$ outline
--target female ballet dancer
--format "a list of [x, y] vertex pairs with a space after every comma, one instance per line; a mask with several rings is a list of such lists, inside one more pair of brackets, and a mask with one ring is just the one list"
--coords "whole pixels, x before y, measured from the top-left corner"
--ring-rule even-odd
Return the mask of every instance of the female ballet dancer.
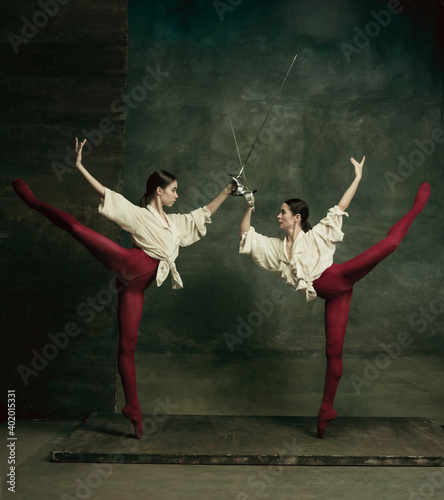
[[430, 195], [430, 187], [428, 183], [422, 183], [417, 193], [412, 209], [390, 228], [386, 238], [354, 258], [341, 264], [333, 264], [335, 242], [343, 240], [342, 218], [354, 195], [361, 179], [365, 156], [362, 160], [359, 164], [354, 158], [350, 159], [355, 169], [355, 178], [337, 205], [329, 210], [327, 216], [312, 228], [308, 221], [309, 210], [307, 204], [299, 199], [291, 199], [282, 204], [278, 217], [279, 227], [287, 233], [285, 239], [269, 238], [259, 234], [250, 225], [252, 209], [248, 204], [240, 226], [239, 235], [241, 239], [240, 253], [251, 255], [255, 263], [261, 267], [278, 275], [290, 286], [305, 293], [308, 302], [318, 296], [325, 300], [325, 323], [327, 364], [323, 397], [317, 421], [318, 438], [323, 438], [327, 424], [337, 417], [337, 412], [332, 408], [339, 381], [343, 372], [342, 352], [354, 282], [358, 281], [371, 271], [375, 266], [394, 251], [405, 236], [412, 222], [425, 206]]
[[212, 201], [205, 206], [185, 215], [164, 213], [163, 206], [172, 207], [178, 197], [177, 191], [178, 183], [174, 176], [163, 170], [156, 171], [148, 178], [142, 206], [138, 207], [132, 204], [121, 195], [106, 188], [89, 173], [82, 164], [82, 149], [86, 141], [79, 143], [76, 137], [76, 166], [91, 186], [102, 198], [99, 207], [99, 212], [130, 233], [134, 247], [130, 249], [123, 248], [111, 240], [83, 225], [72, 216], [36, 199], [27, 185], [20, 179], [15, 179], [12, 184], [15, 191], [29, 207], [38, 211], [56, 226], [66, 231], [79, 242], [98, 260], [117, 275], [119, 344], [118, 357], [118, 370], [122, 381], [126, 402], [122, 410], [123, 415], [133, 423], [136, 438], [142, 438], [143, 429], [142, 418], [136, 387], [135, 354], [139, 326], [142, 316], [144, 292], [155, 279], [159, 287], [170, 271], [173, 289], [182, 288], [182, 281], [174, 263], [179, 251], [179, 246], [188, 246], [197, 241], [206, 234], [206, 224], [211, 223], [211, 217], [235, 188], [230, 184]]

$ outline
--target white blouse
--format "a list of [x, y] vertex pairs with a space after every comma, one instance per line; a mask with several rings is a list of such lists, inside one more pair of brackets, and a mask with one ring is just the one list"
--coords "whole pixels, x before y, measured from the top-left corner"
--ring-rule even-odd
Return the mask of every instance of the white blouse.
[[179, 253], [179, 246], [189, 246], [197, 241], [206, 234], [206, 224], [211, 223], [211, 214], [206, 206], [195, 210], [188, 214], [165, 214], [168, 221], [168, 224], [158, 212], [149, 205], [145, 208], [134, 205], [120, 194], [105, 187], [105, 196], [101, 200], [98, 210], [101, 214], [116, 223], [123, 229], [131, 234], [133, 245], [141, 249], [151, 257], [160, 260], [156, 276], [157, 287], [162, 284], [171, 271], [172, 288], [176, 289], [183, 288], [183, 284], [174, 262]]
[[307, 302], [314, 299], [317, 295], [312, 284], [333, 262], [333, 255], [336, 249], [335, 242], [342, 241], [344, 234], [341, 230], [342, 224], [342, 215], [349, 215], [336, 206], [329, 210], [328, 215], [308, 232], [301, 231], [293, 244], [290, 261], [286, 251], [286, 239], [272, 238], [261, 235], [252, 227], [242, 235], [239, 253], [251, 255], [255, 263], [261, 267], [281, 277], [290, 287], [305, 293]]

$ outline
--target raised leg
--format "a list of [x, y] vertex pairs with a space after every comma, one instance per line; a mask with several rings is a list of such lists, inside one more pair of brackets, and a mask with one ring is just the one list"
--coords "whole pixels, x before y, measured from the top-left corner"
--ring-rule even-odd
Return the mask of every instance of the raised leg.
[[418, 214], [422, 211], [426, 204], [430, 195], [430, 185], [427, 183], [422, 183], [418, 190], [412, 209], [390, 228], [386, 238], [376, 244], [356, 257], [338, 266], [341, 275], [351, 286], [370, 272], [375, 266], [389, 255], [394, 252], [406, 235], [412, 223]]
[[326, 352], [327, 362], [323, 397], [321, 407], [318, 416], [318, 421], [317, 430], [319, 438], [323, 438], [326, 427], [330, 421], [336, 418], [337, 414], [333, 407], [335, 397], [337, 389], [343, 370], [342, 354], [343, 346], [347, 325], [352, 294], [352, 288], [333, 298], [326, 299], [325, 304], [325, 318]]
[[143, 251], [137, 252], [132, 252], [132, 249], [126, 249], [120, 246], [108, 238], [94, 231], [80, 223], [76, 218], [69, 214], [36, 199], [30, 189], [22, 179], [15, 179], [12, 184], [15, 191], [30, 208], [34, 209], [43, 215], [56, 226], [67, 232], [75, 239], [81, 243], [92, 255], [109, 269], [114, 271], [117, 275], [122, 277], [124, 281], [133, 279], [142, 275], [149, 271], [145, 269], [146, 265], [146, 256]]

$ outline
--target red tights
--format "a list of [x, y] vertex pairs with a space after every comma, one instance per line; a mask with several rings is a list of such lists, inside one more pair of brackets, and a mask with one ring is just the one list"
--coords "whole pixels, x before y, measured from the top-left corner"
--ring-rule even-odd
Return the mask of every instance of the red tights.
[[[142, 419], [137, 395], [134, 357], [137, 341], [138, 327], [141, 319], [143, 306], [143, 291], [154, 281], [159, 261], [148, 256], [140, 248], [125, 249], [103, 236], [81, 224], [72, 216], [37, 200], [23, 180], [17, 179], [12, 183], [15, 190], [27, 205], [41, 213], [57, 226], [66, 231], [84, 246], [88, 251], [108, 268], [118, 274], [118, 310], [119, 344], [118, 367], [127, 403], [121, 412], [134, 423], [136, 437], [142, 437]], [[394, 251], [405, 236], [412, 222], [425, 206], [430, 195], [430, 186], [424, 182], [419, 189], [412, 209], [389, 230], [386, 238], [358, 256], [342, 264], [332, 264], [313, 284], [318, 296], [325, 299], [325, 324], [327, 365], [323, 398], [318, 418], [318, 436], [323, 437], [327, 424], [337, 416], [333, 403], [343, 368], [342, 351], [354, 283], [360, 280], [380, 262]]]
[[135, 434], [137, 438], [142, 438], [142, 420], [136, 385], [135, 354], [138, 335], [138, 327], [140, 323], [143, 309], [144, 291], [155, 280], [159, 260], [150, 257], [143, 251], [137, 248], [127, 249], [120, 246], [111, 240], [81, 224], [77, 219], [67, 213], [55, 208], [36, 199], [27, 185], [21, 179], [15, 179], [12, 187], [29, 207], [38, 211], [55, 225], [68, 232], [71, 236], [82, 244], [92, 255], [110, 270], [117, 275], [118, 305], [119, 346], [118, 357], [118, 370], [121, 378], [126, 401], [122, 412], [134, 425]]
[[334, 400], [343, 369], [342, 352], [354, 283], [360, 280], [372, 270], [375, 266], [389, 255], [394, 252], [407, 233], [410, 226], [415, 218], [425, 206], [430, 195], [430, 187], [428, 183], [422, 183], [418, 191], [412, 209], [390, 228], [386, 238], [354, 258], [341, 264], [334, 264], [322, 273], [320, 277], [312, 283], [319, 297], [325, 299], [325, 317], [326, 351], [327, 363], [323, 398], [318, 418], [318, 436], [322, 438], [328, 422], [336, 418], [337, 414], [333, 407]]

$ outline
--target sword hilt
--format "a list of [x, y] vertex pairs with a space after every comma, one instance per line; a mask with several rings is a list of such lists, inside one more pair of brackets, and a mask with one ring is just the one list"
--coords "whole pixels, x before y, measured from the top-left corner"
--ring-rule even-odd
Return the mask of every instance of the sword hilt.
[[229, 174], [236, 186], [236, 190], [231, 193], [232, 196], [244, 196], [248, 204], [254, 209], [254, 194], [258, 190], [251, 191], [248, 187], [245, 181], [239, 173], [239, 175]]

